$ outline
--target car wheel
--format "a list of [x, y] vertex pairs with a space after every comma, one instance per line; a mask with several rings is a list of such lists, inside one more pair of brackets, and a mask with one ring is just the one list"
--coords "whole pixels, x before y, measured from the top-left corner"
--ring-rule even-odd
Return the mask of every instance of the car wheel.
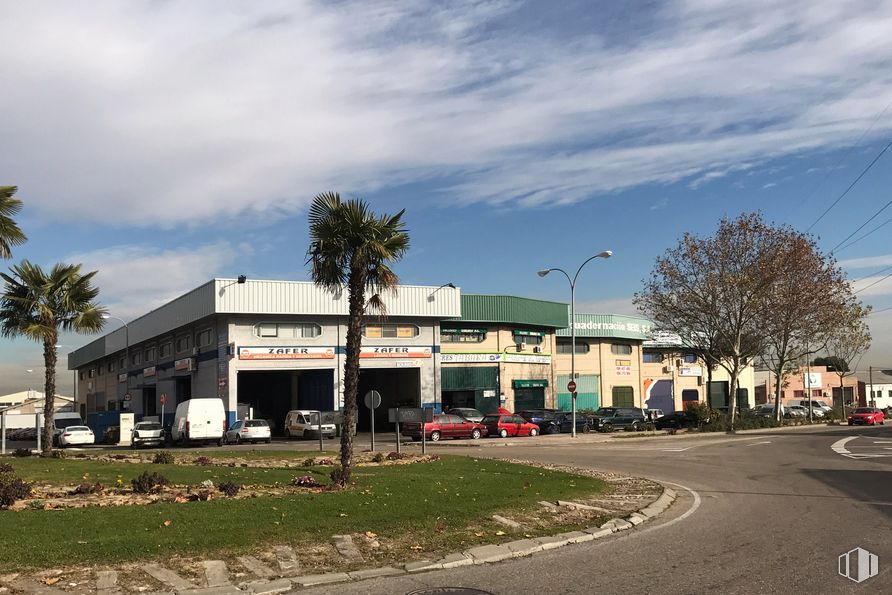
[[430, 439], [432, 442], [436, 442], [440, 440], [441, 436], [440, 432], [438, 431], [432, 431], [431, 436], [430, 434]]
[[635, 421], [631, 424], [630, 429], [633, 431], [638, 432], [642, 430], [642, 427], [640, 423], [641, 422]]
[[603, 430], [606, 434], [607, 433], [613, 432], [614, 428], [612, 424], [608, 422], [603, 424]]
[[272, 443], [271, 442], [271, 437], [270, 439], [266, 439], [265, 443], [266, 442], [268, 444]]
[[284, 434], [285, 438], [290, 440], [292, 437], [292, 436], [289, 429], [287, 428], [286, 427]]
[[475, 428], [472, 432], [471, 434], [471, 438], [476, 440], [481, 438], [481, 432], [480, 430]]
[[501, 438], [505, 438], [508, 437], [508, 433], [506, 429], [502, 428], [504, 429], [500, 429], [498, 433]]
[[220, 447], [222, 447], [224, 443], [224, 442], [223, 438], [220, 438], [217, 442], [217, 446]]
[[591, 432], [591, 428], [589, 425], [585, 425], [582, 429], [582, 433], [586, 433], [586, 434]]
[[533, 427], [530, 431], [529, 435], [532, 437], [534, 437], [538, 435], [538, 430], [534, 428]]

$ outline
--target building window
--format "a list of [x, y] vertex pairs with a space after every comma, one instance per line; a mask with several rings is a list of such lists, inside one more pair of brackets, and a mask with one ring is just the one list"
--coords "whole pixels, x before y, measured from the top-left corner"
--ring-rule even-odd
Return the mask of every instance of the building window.
[[698, 359], [696, 354], [691, 353], [687, 353], [682, 356], [683, 363], [696, 363]]
[[544, 333], [532, 331], [520, 331], [516, 330], [512, 332], [514, 343], [525, 343], [531, 345], [541, 345], [544, 341]]
[[101, 363], [97, 366], [97, 376], [102, 376], [104, 371], [102, 366]]
[[156, 346], [150, 346], [145, 349], [144, 354], [144, 362], [153, 362], [156, 358]]
[[96, 374], [96, 370], [94, 368], [90, 368], [88, 372], [88, 376], [89, 378], [93, 378]]
[[79, 374], [79, 378], [82, 382], [83, 379], [84, 381], [85, 375], [83, 371], [80, 371]]
[[107, 364], [107, 371], [110, 373], [114, 372], [115, 368], [115, 364], [114, 360], [110, 360]]
[[649, 350], [644, 350], [642, 355], [644, 363], [662, 363], [664, 360], [664, 355], [662, 352]]
[[465, 342], [476, 343], [483, 342], [486, 337], [486, 329], [457, 329], [441, 328], [440, 340], [444, 343], [456, 343]]
[[122, 356], [119, 360], [119, 369], [124, 370], [126, 367], [126, 361], [125, 357]]
[[172, 353], [172, 342], [168, 341], [160, 345], [160, 357], [162, 358], [169, 357]]
[[[564, 341], [562, 340], [557, 342], [556, 351], [559, 354], [570, 354], [572, 351], [572, 341]], [[577, 341], [575, 347], [575, 354], [584, 354], [589, 353], [590, 349], [589, 343]]]
[[211, 345], [212, 341], [212, 329], [206, 329], [199, 332], [196, 336], [196, 347], [203, 347]]
[[322, 335], [322, 330], [320, 325], [313, 323], [261, 323], [254, 326], [254, 331], [255, 335], [262, 338], [314, 338]]
[[[815, 397], [823, 397], [821, 389], [812, 389], [812, 396]], [[892, 394], [889, 395], [892, 396]]]
[[367, 338], [413, 338], [418, 336], [420, 332], [420, 328], [414, 325], [400, 324], [375, 324], [373, 325], [364, 325], [362, 328], [362, 335]]
[[187, 351], [191, 346], [190, 336], [186, 335], [178, 338], [177, 337], [175, 345], [177, 353], [181, 353]]
[[632, 346], [627, 344], [611, 344], [611, 350], [612, 354], [617, 355], [632, 355]]
[[140, 353], [136, 352], [131, 354], [131, 359], [130, 361], [131, 365], [139, 365], [141, 361], [140, 357]]
[[630, 386], [614, 386], [612, 389], [612, 403], [614, 407], [634, 407], [634, 389]]
[[795, 390], [793, 391], [794, 395], [794, 399], [803, 399], [805, 398], [805, 394], [804, 390]]

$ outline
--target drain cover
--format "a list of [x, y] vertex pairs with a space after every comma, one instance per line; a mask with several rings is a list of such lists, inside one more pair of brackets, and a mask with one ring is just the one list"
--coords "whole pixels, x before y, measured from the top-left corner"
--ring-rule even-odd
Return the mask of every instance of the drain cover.
[[410, 593], [407, 595], [434, 595], [441, 594], [464, 595], [493, 595], [492, 593], [478, 589], [462, 587], [437, 587], [417, 590]]

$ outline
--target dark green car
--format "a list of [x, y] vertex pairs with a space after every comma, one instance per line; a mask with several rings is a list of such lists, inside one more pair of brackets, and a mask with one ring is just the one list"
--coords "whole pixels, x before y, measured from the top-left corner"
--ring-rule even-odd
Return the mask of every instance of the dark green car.
[[593, 418], [594, 428], [598, 431], [605, 432], [609, 432], [620, 429], [636, 431], [640, 431], [645, 429], [646, 416], [643, 409], [637, 408], [609, 407], [602, 407], [597, 410]]

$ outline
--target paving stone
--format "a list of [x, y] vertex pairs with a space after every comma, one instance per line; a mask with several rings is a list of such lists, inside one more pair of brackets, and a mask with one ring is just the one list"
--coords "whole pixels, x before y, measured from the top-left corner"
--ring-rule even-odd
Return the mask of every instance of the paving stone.
[[671, 488], [666, 487], [668, 488], [664, 488], [664, 492], [663, 493], [673, 500], [677, 497], [677, 495], [676, 491]]
[[147, 564], [143, 566], [145, 572], [157, 580], [163, 583], [177, 591], [186, 590], [193, 590], [197, 588], [193, 583], [184, 579], [169, 569], [153, 564]]
[[492, 519], [499, 523], [512, 528], [520, 528], [523, 526], [518, 522], [513, 520], [499, 515], [492, 515]]
[[642, 515], [651, 518], [658, 516], [664, 512], [665, 512], [666, 508], [662, 506], [656, 506], [653, 504], [637, 512]]
[[178, 590], [177, 595], [239, 595], [243, 592], [237, 587], [233, 585], [224, 585], [222, 586], [217, 586], [204, 588], [184, 590]]
[[587, 529], [583, 531], [592, 535], [593, 539], [599, 539], [611, 535], [614, 531], [610, 528], [602, 528], [595, 527]]
[[252, 556], [239, 556], [237, 559], [244, 567], [252, 573], [263, 578], [272, 578], [276, 576], [276, 573], [268, 566]]
[[349, 561], [362, 561], [362, 555], [358, 548], [355, 544], [351, 535], [333, 535], [334, 544], [338, 552]]
[[264, 580], [247, 582], [240, 585], [244, 590], [255, 595], [270, 595], [287, 592], [292, 589], [292, 584], [289, 579], [281, 578], [274, 580]]
[[420, 560], [405, 564], [405, 568], [406, 572], [411, 573], [442, 569], [442, 563], [425, 560]]
[[110, 570], [98, 571], [96, 573], [97, 593], [110, 593], [119, 591], [117, 586], [118, 574], [116, 571]]
[[206, 560], [201, 563], [204, 566], [208, 587], [213, 587], [229, 585], [230, 583], [227, 567], [224, 561], [216, 560]]
[[633, 513], [625, 519], [632, 524], [637, 526], [647, 520], [648, 518], [638, 513]]
[[401, 569], [387, 566], [389, 567], [376, 568], [361, 570], [347, 573], [352, 580], [362, 580], [372, 578], [391, 576], [400, 575], [405, 573], [405, 571]]
[[540, 544], [543, 550], [548, 550], [553, 549], [567, 545], [568, 541], [558, 536], [546, 536], [544, 537], [536, 538], [535, 541]]
[[474, 559], [462, 553], [455, 553], [447, 556], [440, 560], [439, 562], [444, 569], [455, 568], [474, 564]]
[[609, 512], [607, 509], [575, 502], [563, 501], [558, 500], [558, 505], [562, 506], [569, 507], [580, 510], [588, 510], [602, 512]]
[[631, 529], [634, 525], [626, 520], [622, 519], [617, 519], [613, 521], [618, 531], [622, 531], [626, 530]]
[[309, 586], [341, 582], [349, 581], [350, 577], [347, 573], [339, 572], [334, 573], [329, 573], [303, 576], [293, 579], [295, 584], [306, 587]]
[[274, 551], [282, 574], [287, 575], [292, 575], [296, 573], [300, 570], [300, 564], [293, 549], [289, 546], [278, 546]]
[[23, 591], [37, 595], [64, 595], [65, 592], [52, 586], [47, 585], [44, 583], [25, 578], [20, 578], [6, 583], [14, 590]]
[[575, 531], [558, 534], [556, 537], [560, 538], [567, 541], [567, 543], [578, 543], [584, 541], [588, 541], [592, 539], [590, 534], [586, 533], [582, 531]]
[[506, 546], [513, 552], [516, 557], [525, 556], [542, 550], [542, 545], [538, 542], [532, 539], [521, 539], [503, 544]]
[[476, 547], [466, 551], [465, 554], [474, 557], [475, 564], [479, 564], [489, 562], [493, 562], [513, 557], [514, 553], [508, 548], [502, 545], [486, 545]]

